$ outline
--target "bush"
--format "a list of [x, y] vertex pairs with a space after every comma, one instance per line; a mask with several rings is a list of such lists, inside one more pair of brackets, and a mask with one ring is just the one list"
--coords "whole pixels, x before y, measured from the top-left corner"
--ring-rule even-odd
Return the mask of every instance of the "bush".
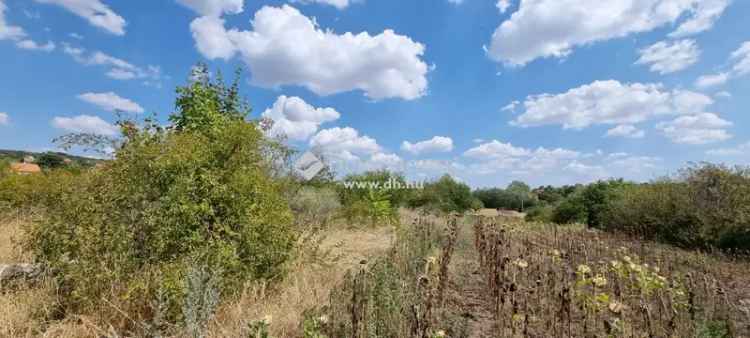
[[319, 225], [327, 223], [341, 207], [338, 195], [335, 190], [328, 188], [317, 188], [303, 185], [291, 199], [290, 206], [295, 215], [298, 219], [297, 224], [310, 224]]
[[366, 172], [361, 174], [353, 174], [346, 176], [338, 187], [339, 198], [344, 208], [343, 212], [345, 217], [351, 221], [359, 221], [366, 220], [374, 224], [378, 222], [390, 223], [397, 220], [397, 212], [399, 207], [405, 205], [411, 193], [410, 189], [406, 189], [407, 183], [403, 175], [384, 170]]
[[606, 229], [621, 231], [687, 247], [716, 247], [726, 249], [737, 249], [750, 250], [750, 172], [745, 168], [732, 168], [704, 163], [685, 168], [677, 179], [665, 179], [648, 184], [625, 187], [619, 192], [603, 215], [602, 226]]
[[[138, 276], [146, 270], [154, 269], [179, 278], [184, 275], [186, 260], [198, 259], [223, 270], [223, 292], [247, 279], [269, 278], [279, 273], [281, 264], [288, 259], [294, 241], [287, 204], [280, 196], [278, 186], [268, 176], [258, 149], [260, 134], [252, 123], [239, 122], [225, 126], [223, 132], [211, 138], [197, 133], [141, 134], [132, 139], [104, 169], [92, 172], [69, 184], [61, 185], [56, 194], [57, 203], [48, 206], [48, 218], [33, 229], [29, 244], [40, 261], [58, 272], [76, 303], [84, 304], [96, 301], [112, 287], [124, 287], [123, 292], [132, 292], [138, 288]], [[179, 299], [183, 291], [176, 290]]]
[[555, 211], [555, 207], [551, 205], [539, 205], [529, 209], [528, 208], [525, 218], [526, 222], [539, 222], [548, 223], [553, 222], [553, 216]]
[[50, 199], [51, 192], [59, 185], [75, 179], [77, 174], [69, 171], [57, 170], [31, 175], [26, 175], [10, 174], [0, 175], [0, 208], [12, 208], [16, 210], [26, 210], [43, 206], [49, 203], [54, 203], [54, 199]]
[[561, 201], [555, 208], [552, 214], [552, 222], [559, 224], [586, 223], [587, 211], [582, 194], [580, 193], [576, 193]]
[[436, 181], [424, 184], [423, 189], [417, 191], [408, 204], [410, 207], [432, 209], [444, 212], [464, 212], [468, 210], [477, 210], [483, 207], [482, 202], [473, 195], [469, 186], [463, 183], [457, 181], [447, 174]]
[[[189, 294], [185, 282], [197, 266], [207, 266], [216, 272], [217, 292], [222, 295], [234, 293], [245, 281], [278, 276], [290, 256], [296, 237], [291, 224], [292, 218], [288, 205], [281, 195], [281, 185], [271, 177], [271, 167], [264, 150], [264, 137], [257, 125], [229, 114], [207, 113], [199, 118], [197, 110], [188, 109], [191, 104], [184, 92], [172, 121], [183, 127], [170, 131], [151, 125], [139, 128], [132, 123], [122, 123], [124, 137], [114, 159], [102, 167], [83, 174], [75, 180], [53, 185], [45, 218], [30, 229], [26, 245], [57, 277], [68, 310], [101, 313], [96, 306], [104, 299], [116, 303], [117, 307], [106, 307], [115, 317], [124, 312], [129, 320], [120, 319], [122, 324], [149, 320], [156, 312], [151, 303], [157, 292], [166, 294], [169, 301], [169, 320], [182, 320], [181, 308]], [[204, 83], [191, 85], [204, 98], [221, 100], [221, 104], [209, 104], [207, 109], [232, 106], [224, 100], [237, 100], [222, 86]], [[181, 124], [180, 112], [192, 111], [191, 119]], [[219, 91], [221, 95], [207, 94], [206, 90]]]
[[602, 214], [609, 208], [609, 204], [616, 198], [616, 194], [618, 190], [629, 184], [620, 178], [619, 180], [598, 181], [587, 186], [583, 189], [580, 198], [580, 200], [586, 211], [586, 217], [585, 221], [588, 226], [598, 228], [602, 226]]
[[489, 189], [483, 189], [477, 190], [473, 193], [475, 197], [481, 201], [486, 208], [525, 211], [525, 209], [533, 207], [538, 204], [538, 200], [531, 192], [529, 186], [522, 182], [518, 181], [514, 181], [508, 185], [506, 189], [495, 188]]

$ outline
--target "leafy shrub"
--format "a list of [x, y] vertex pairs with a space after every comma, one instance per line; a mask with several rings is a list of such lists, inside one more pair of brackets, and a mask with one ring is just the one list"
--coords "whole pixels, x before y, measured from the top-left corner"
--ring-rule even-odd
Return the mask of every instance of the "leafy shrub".
[[551, 205], [539, 205], [529, 209], [528, 208], [525, 218], [526, 221], [531, 222], [536, 222], [551, 223], [553, 220], [553, 215], [555, 211], [555, 207]]
[[623, 187], [629, 184], [620, 178], [619, 180], [598, 181], [587, 186], [583, 189], [580, 198], [586, 211], [586, 223], [591, 227], [598, 228], [602, 226], [602, 214], [608, 209], [609, 205], [616, 197], [616, 192]]
[[617, 195], [605, 212], [602, 221], [602, 226], [606, 229], [621, 231], [687, 247], [716, 247], [728, 249], [750, 250], [750, 174], [746, 168], [730, 168], [718, 165], [700, 164], [685, 168], [677, 179], [666, 179], [643, 185], [624, 187]]
[[338, 194], [335, 190], [328, 188], [317, 188], [309, 186], [302, 186], [292, 197], [290, 201], [290, 206], [295, 215], [298, 219], [298, 224], [324, 224], [332, 218], [341, 207]]
[[73, 172], [60, 170], [54, 170], [38, 174], [28, 175], [8, 174], [0, 175], [0, 208], [7, 207], [17, 210], [27, 210], [31, 208], [42, 207], [50, 202], [54, 203], [54, 199], [50, 199], [51, 195], [51, 191], [55, 190], [58, 185], [67, 183], [75, 179], [77, 175]]
[[361, 174], [353, 174], [346, 176], [338, 187], [339, 198], [344, 208], [343, 212], [345, 217], [350, 220], [368, 220], [374, 224], [378, 222], [395, 222], [398, 208], [406, 203], [410, 192], [405, 179], [402, 175], [384, 170], [366, 172]]
[[575, 193], [562, 201], [556, 206], [552, 214], [552, 222], [559, 224], [586, 223], [587, 211], [582, 194], [580, 193]]
[[48, 152], [40, 155], [37, 157], [36, 162], [40, 167], [49, 169], [60, 168], [66, 166], [66, 159], [62, 155]]
[[[73, 181], [57, 183], [49, 194], [54, 203], [47, 204], [47, 217], [31, 228], [26, 245], [40, 261], [57, 274], [67, 310], [91, 311], [106, 298], [117, 300], [119, 309], [135, 320], [147, 321], [154, 311], [149, 304], [156, 290], [164, 290], [170, 300], [169, 313], [171, 321], [183, 319], [180, 309], [189, 294], [185, 283], [195, 262], [211, 267], [217, 274], [218, 292], [222, 295], [232, 294], [243, 281], [277, 276], [290, 256], [295, 239], [288, 204], [282, 197], [280, 184], [270, 176], [271, 167], [264, 152], [264, 138], [257, 125], [236, 117], [241, 114], [216, 114], [205, 112], [205, 118], [193, 117], [182, 123], [180, 112], [198, 113], [184, 94], [178, 100], [178, 112], [171, 118], [180, 128], [170, 131], [151, 125], [139, 128], [132, 123], [121, 124], [125, 135], [114, 159], [98, 169], [85, 173]], [[218, 104], [199, 103], [208, 109], [224, 109], [235, 104], [224, 100], [237, 100], [225, 87], [204, 81], [201, 85], [191, 84], [191, 88], [221, 92], [188, 96], [223, 101]]]
[[454, 179], [449, 175], [445, 175], [436, 181], [425, 183], [423, 189], [415, 192], [408, 204], [411, 208], [423, 208], [442, 211], [443, 212], [464, 212], [468, 210], [475, 210], [483, 207], [482, 202], [473, 195], [469, 186]]
[[533, 195], [528, 185], [519, 181], [514, 181], [508, 185], [507, 189], [494, 188], [477, 190], [473, 193], [475, 197], [481, 201], [486, 208], [501, 209], [523, 211], [527, 208], [531, 208], [538, 204], [538, 200]]

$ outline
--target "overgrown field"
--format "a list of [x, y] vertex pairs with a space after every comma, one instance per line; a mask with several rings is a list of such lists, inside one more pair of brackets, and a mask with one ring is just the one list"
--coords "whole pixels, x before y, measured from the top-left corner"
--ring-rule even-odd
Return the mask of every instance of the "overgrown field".
[[388, 255], [359, 271], [354, 271], [331, 297], [329, 303], [308, 319], [307, 324], [320, 337], [450, 337], [747, 337], [750, 333], [750, 266], [744, 258], [684, 251], [666, 246], [642, 242], [597, 231], [520, 222], [504, 218], [467, 217], [444, 219], [420, 217], [399, 232], [399, 239]]

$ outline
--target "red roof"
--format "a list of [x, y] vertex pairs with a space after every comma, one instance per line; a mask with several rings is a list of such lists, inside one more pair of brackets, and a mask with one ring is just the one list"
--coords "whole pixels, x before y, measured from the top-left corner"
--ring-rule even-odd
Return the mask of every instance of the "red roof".
[[41, 169], [38, 165], [29, 163], [13, 163], [10, 167], [11, 171], [18, 173], [40, 173]]

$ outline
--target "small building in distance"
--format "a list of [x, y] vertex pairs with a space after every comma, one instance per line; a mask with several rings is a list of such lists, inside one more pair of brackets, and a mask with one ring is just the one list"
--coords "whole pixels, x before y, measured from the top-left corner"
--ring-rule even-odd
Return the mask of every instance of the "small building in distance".
[[41, 173], [42, 171], [39, 165], [33, 163], [35, 158], [31, 156], [27, 156], [19, 163], [12, 163], [10, 166], [10, 171], [17, 174], [27, 175], [30, 174]]
[[38, 165], [31, 163], [14, 163], [10, 165], [10, 170], [15, 173], [20, 174], [28, 174], [41, 173], [41, 169]]

